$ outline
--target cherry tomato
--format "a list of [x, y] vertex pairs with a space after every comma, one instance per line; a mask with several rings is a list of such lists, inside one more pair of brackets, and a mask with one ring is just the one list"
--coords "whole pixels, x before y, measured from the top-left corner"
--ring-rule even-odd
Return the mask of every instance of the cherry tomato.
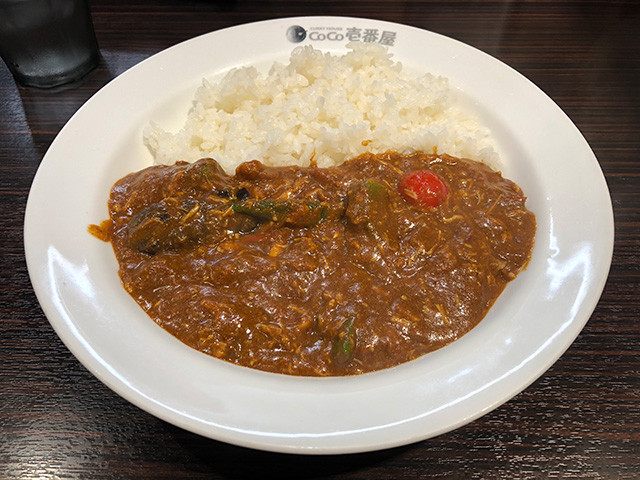
[[405, 174], [401, 179], [398, 186], [400, 193], [407, 202], [422, 207], [434, 207], [444, 203], [450, 189], [441, 177], [428, 170], [417, 170]]

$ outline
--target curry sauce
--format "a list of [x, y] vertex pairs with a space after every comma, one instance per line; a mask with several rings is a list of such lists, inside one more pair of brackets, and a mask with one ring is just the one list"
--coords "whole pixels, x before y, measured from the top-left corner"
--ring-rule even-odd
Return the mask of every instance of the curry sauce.
[[[431, 352], [459, 338], [480, 322], [510, 280], [526, 267], [532, 251], [536, 226], [534, 214], [526, 209], [522, 189], [483, 164], [471, 160], [418, 152], [407, 156], [390, 152], [381, 155], [365, 154], [335, 167], [268, 167], [257, 161], [241, 164], [234, 175], [227, 175], [212, 158], [169, 166], [155, 166], [127, 176], [114, 184], [109, 202], [110, 223], [102, 230], [112, 243], [120, 267], [119, 274], [125, 289], [156, 323], [189, 346], [225, 361], [266, 371], [305, 376], [352, 375], [391, 367]], [[426, 170], [441, 181], [437, 204], [413, 202], [415, 194], [404, 187], [407, 174]]]

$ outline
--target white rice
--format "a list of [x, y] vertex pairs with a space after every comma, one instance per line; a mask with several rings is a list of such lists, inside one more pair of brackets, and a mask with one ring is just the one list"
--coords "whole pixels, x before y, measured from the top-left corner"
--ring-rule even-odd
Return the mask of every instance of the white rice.
[[418, 76], [403, 72], [401, 63], [393, 61], [386, 48], [375, 44], [354, 43], [347, 45], [350, 51], [343, 55], [324, 53], [310, 46], [293, 49], [288, 66], [276, 62], [266, 76], [251, 66], [233, 69], [218, 83], [204, 82], [196, 91], [194, 102], [183, 128], [175, 134], [167, 132], [153, 122], [145, 129], [144, 140], [158, 164], [172, 164], [179, 160], [192, 161], [205, 157], [213, 157], [231, 174], [241, 162], [258, 159], [268, 165], [309, 165], [312, 158], [322, 167], [332, 166], [365, 152], [379, 153], [391, 150], [405, 153], [416, 150], [444, 153], [496, 164], [498, 156], [489, 132], [475, 117], [463, 108], [445, 78], [429, 74]]

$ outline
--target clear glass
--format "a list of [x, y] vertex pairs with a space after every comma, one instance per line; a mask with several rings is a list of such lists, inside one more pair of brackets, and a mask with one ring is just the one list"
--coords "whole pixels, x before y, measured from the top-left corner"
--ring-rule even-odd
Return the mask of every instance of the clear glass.
[[99, 59], [99, 52], [87, 0], [0, 0], [0, 55], [19, 84], [45, 88], [57, 86], [77, 80], [97, 66]]

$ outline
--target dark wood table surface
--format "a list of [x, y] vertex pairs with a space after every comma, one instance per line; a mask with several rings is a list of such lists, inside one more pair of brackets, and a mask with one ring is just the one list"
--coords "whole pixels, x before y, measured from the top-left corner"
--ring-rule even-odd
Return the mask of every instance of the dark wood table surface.
[[[286, 478], [505, 478], [640, 479], [640, 233], [640, 2], [543, 2], [315, 1], [95, 0], [90, 2], [102, 57], [98, 68], [75, 85], [50, 91], [17, 87], [5, 66], [0, 64], [0, 399], [0, 479], [108, 479], [253, 478], [271, 474]], [[28, 276], [23, 250], [23, 216], [30, 185], [44, 153], [67, 120], [93, 94], [113, 78], [154, 53], [197, 35], [242, 23], [295, 15], [348, 15], [395, 21], [441, 33], [479, 48], [523, 73], [560, 105], [583, 133], [599, 160], [612, 194], [616, 226], [615, 249], [609, 279], [593, 316], [573, 345], [543, 376], [510, 401], [481, 418], [450, 433], [415, 444], [384, 451], [340, 456], [298, 456], [254, 451], [203, 438], [166, 423], [129, 404], [93, 377], [61, 343], [39, 307]]]

